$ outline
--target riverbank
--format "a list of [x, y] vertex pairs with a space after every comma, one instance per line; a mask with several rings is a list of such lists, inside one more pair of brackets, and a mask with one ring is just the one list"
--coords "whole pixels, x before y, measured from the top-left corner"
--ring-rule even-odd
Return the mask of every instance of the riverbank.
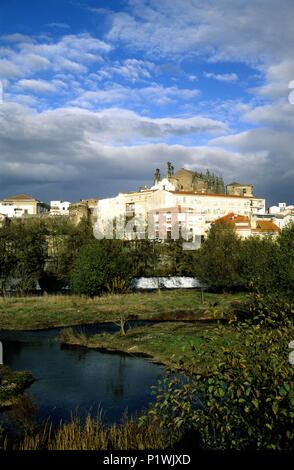
[[17, 401], [24, 391], [27, 388], [35, 381], [31, 373], [27, 371], [23, 371], [19, 372], [11, 371], [7, 366], [0, 365], [0, 409], [7, 408], [13, 406]]
[[117, 321], [122, 314], [129, 318], [141, 320], [158, 320], [163, 321], [180, 320], [205, 320], [222, 318], [225, 312], [229, 311], [233, 302], [244, 299], [246, 294], [242, 293], [234, 294], [222, 294], [204, 293], [204, 302], [199, 291], [188, 289], [182, 290], [131, 293], [123, 294], [111, 294], [91, 299], [85, 297], [71, 296], [15, 297], [0, 298], [0, 330], [35, 330], [56, 327], [65, 327], [84, 324], [90, 324], [102, 322]]
[[[228, 326], [216, 326], [183, 322], [162, 322], [147, 326], [129, 329], [126, 335], [122, 335], [119, 333], [110, 334], [106, 333], [88, 336], [82, 333], [75, 333], [70, 327], [62, 331], [59, 338], [62, 344], [70, 346], [85, 347], [107, 352], [120, 353], [137, 356], [144, 356], [150, 359], [154, 362], [162, 364], [171, 369], [178, 369], [185, 370], [185, 366], [189, 367], [193, 359], [193, 365], [199, 372], [203, 373], [210, 368], [212, 358], [210, 351], [212, 345], [219, 347], [220, 351], [224, 348], [235, 347], [241, 347], [242, 340], [237, 332], [232, 328]], [[196, 351], [206, 350], [205, 362], [201, 359], [201, 363], [196, 364], [197, 356]]]

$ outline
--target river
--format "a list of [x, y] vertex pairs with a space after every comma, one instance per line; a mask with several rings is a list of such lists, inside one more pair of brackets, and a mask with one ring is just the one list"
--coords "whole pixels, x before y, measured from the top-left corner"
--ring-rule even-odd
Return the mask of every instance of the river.
[[[4, 356], [4, 364], [15, 370], [30, 370], [36, 380], [26, 392], [36, 406], [36, 416], [38, 423], [49, 419], [56, 424], [61, 420], [68, 421], [74, 412], [83, 418], [89, 413], [96, 418], [98, 409], [102, 409], [104, 423], [110, 423], [119, 422], [126, 409], [130, 415], [141, 411], [152, 401], [151, 388], [164, 373], [163, 367], [152, 363], [145, 359], [118, 354], [109, 354], [90, 349], [62, 346], [57, 339], [60, 329], [41, 330], [43, 331], [8, 332], [0, 331], [0, 340], [3, 344]], [[86, 334], [106, 331], [110, 332], [117, 328], [112, 324], [101, 324], [74, 328], [84, 330]]]

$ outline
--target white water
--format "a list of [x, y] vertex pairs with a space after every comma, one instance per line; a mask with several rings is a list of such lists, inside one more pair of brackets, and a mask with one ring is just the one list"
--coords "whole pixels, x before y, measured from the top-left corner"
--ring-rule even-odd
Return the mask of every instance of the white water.
[[171, 277], [147, 277], [135, 278], [132, 283], [132, 287], [137, 290], [143, 290], [162, 288], [168, 289], [191, 288], [201, 288], [201, 283], [195, 278], [191, 277], [177, 276]]

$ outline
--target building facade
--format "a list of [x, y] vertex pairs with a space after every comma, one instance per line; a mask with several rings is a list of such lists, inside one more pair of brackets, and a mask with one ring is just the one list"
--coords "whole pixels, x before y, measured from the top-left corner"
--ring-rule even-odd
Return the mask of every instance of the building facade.
[[[164, 179], [170, 182], [173, 186], [175, 190], [180, 191], [188, 191], [204, 193], [211, 194], [225, 194], [225, 189], [224, 182], [221, 176], [216, 176], [208, 170], [204, 173], [198, 172], [183, 168], [179, 170], [175, 173], [173, 165], [168, 161], [166, 172]], [[161, 176], [160, 169], [156, 169], [154, 176], [154, 186], [158, 185], [162, 181]]]
[[129, 193], [121, 193], [115, 197], [98, 201], [96, 212], [97, 220], [95, 226], [95, 235], [99, 238], [111, 238], [132, 239], [157, 238], [162, 239], [175, 238], [180, 229], [187, 239], [194, 239], [207, 233], [213, 221], [231, 212], [249, 217], [255, 214], [265, 214], [265, 199], [245, 196], [218, 194], [197, 193], [188, 191], [178, 191], [171, 189], [155, 188], [153, 189]]
[[0, 214], [4, 215], [9, 218], [29, 216], [36, 216], [48, 212], [48, 207], [47, 205], [32, 197], [25, 194], [13, 196], [4, 199], [0, 201]]
[[71, 203], [67, 201], [63, 201], [57, 200], [59, 201], [54, 200], [56, 201], [50, 201], [50, 215], [55, 216], [68, 216], [69, 214], [69, 207]]

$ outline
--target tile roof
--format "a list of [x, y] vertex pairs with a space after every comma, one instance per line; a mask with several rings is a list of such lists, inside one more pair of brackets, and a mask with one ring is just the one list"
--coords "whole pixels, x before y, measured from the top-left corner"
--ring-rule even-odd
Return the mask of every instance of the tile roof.
[[21, 195], [16, 195], [9, 197], [8, 197], [3, 200], [8, 201], [36, 201], [36, 199], [31, 196], [24, 194], [19, 194]]
[[254, 231], [269, 232], [279, 232], [280, 230], [280, 229], [276, 224], [269, 220], [257, 220], [256, 223], [256, 229], [254, 229]]
[[236, 224], [237, 223], [244, 223], [249, 224], [249, 217], [233, 213], [228, 213], [228, 214], [214, 221], [214, 223], [220, 223], [224, 222]]
[[204, 193], [189, 191], [167, 191], [174, 194], [185, 195], [203, 196], [216, 197], [234, 198], [251, 199], [260, 199], [252, 196], [245, 196], [221, 194], [216, 194]]

